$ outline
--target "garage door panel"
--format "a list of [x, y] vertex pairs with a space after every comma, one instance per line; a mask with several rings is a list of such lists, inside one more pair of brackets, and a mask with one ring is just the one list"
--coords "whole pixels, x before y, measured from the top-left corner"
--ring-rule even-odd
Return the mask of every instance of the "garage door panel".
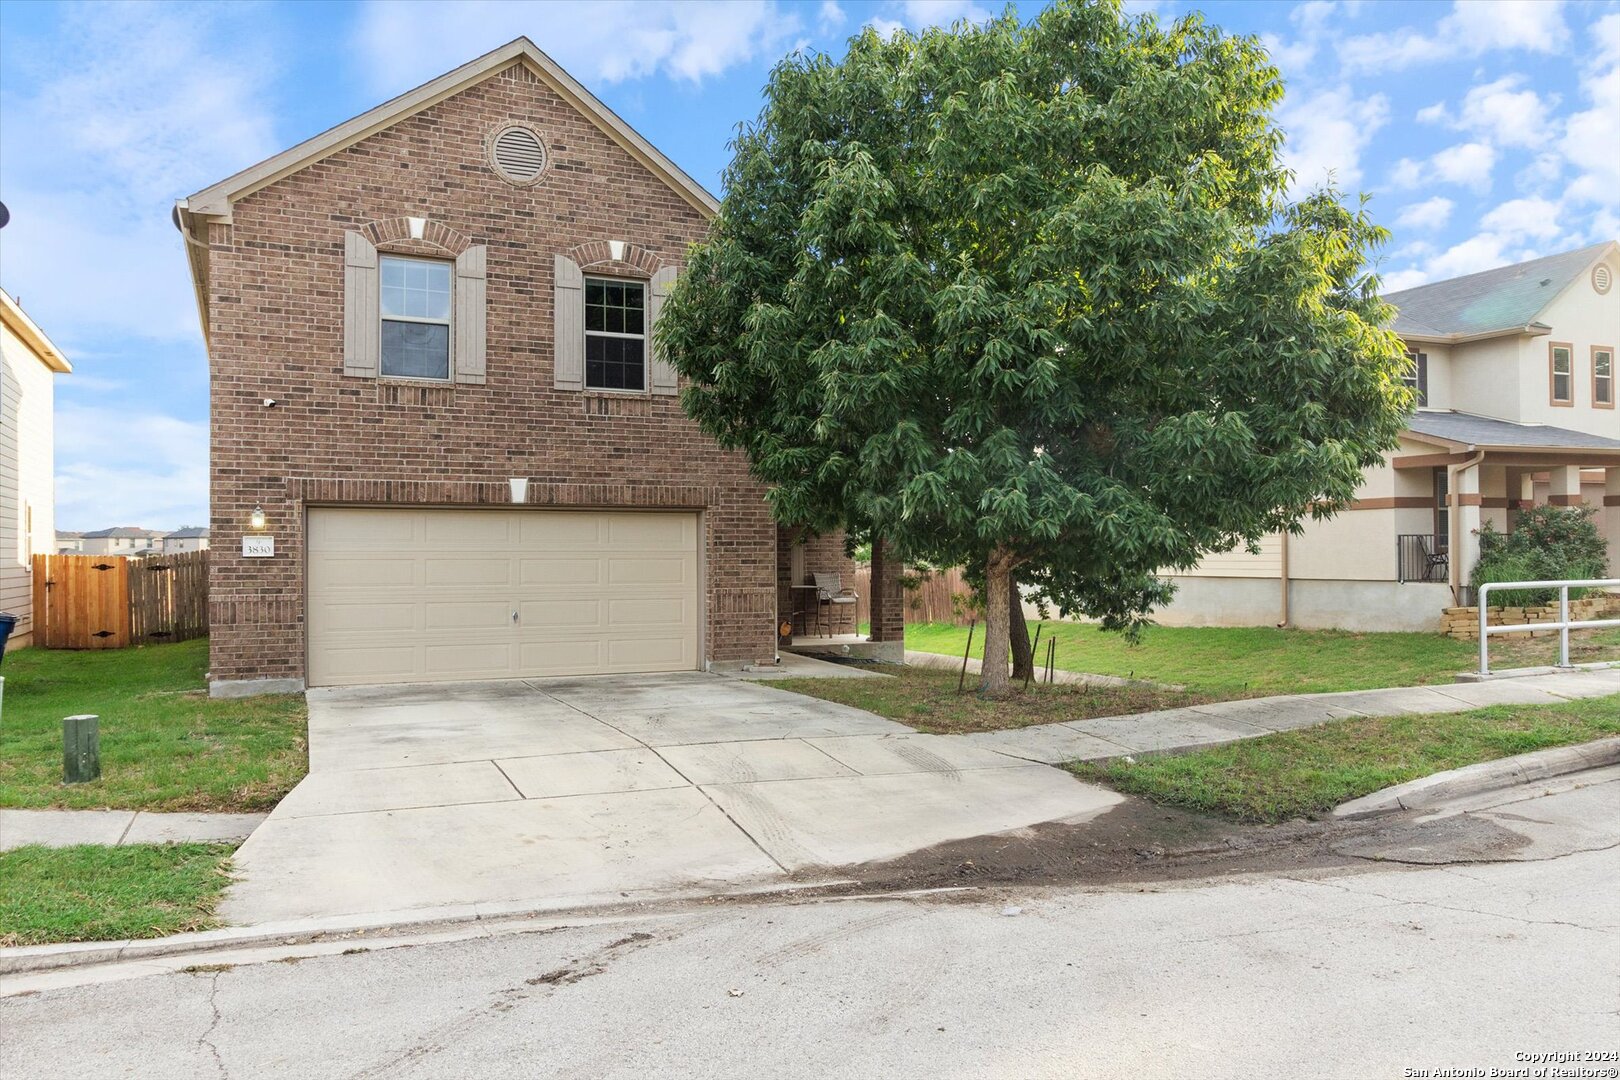
[[668, 585], [685, 583], [688, 579], [688, 560], [679, 558], [660, 558], [648, 556], [628, 557], [613, 557], [608, 560], [608, 582], [613, 585], [661, 584]]
[[598, 629], [604, 626], [603, 602], [597, 599], [526, 601], [519, 603], [520, 626], [549, 629], [565, 628], [572, 629]]
[[480, 558], [469, 556], [439, 555], [425, 559], [425, 584], [432, 586], [454, 585], [461, 586], [505, 585], [512, 581], [512, 568], [509, 558]]
[[322, 612], [318, 622], [327, 634], [354, 632], [369, 634], [377, 632], [411, 632], [421, 628], [418, 619], [419, 606], [411, 603], [366, 603], [352, 604], [339, 601], [330, 601], [322, 604]]
[[698, 525], [696, 514], [655, 512], [379, 510], [316, 507], [309, 512], [309, 682], [316, 685], [682, 670], [699, 667]]
[[561, 548], [580, 548], [591, 550], [599, 549], [603, 542], [604, 521], [602, 515], [591, 513], [547, 512], [527, 515], [519, 519], [518, 542], [524, 550], [547, 550]]
[[599, 558], [565, 557], [548, 558], [524, 558], [519, 560], [517, 579], [519, 584], [527, 586], [570, 585], [592, 585], [602, 582], [602, 563]]
[[346, 588], [368, 588], [410, 586], [415, 582], [417, 562], [409, 558], [328, 556], [318, 561], [312, 559], [309, 571], [311, 589], [328, 590]]
[[494, 600], [448, 602], [438, 601], [423, 604], [424, 613], [423, 628], [430, 633], [445, 630], [490, 629], [503, 631], [510, 620], [510, 606], [505, 600]]

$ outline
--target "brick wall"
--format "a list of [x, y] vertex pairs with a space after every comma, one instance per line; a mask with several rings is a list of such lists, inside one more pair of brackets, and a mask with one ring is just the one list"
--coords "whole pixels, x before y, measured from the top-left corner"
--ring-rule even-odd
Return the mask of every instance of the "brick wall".
[[[643, 277], [658, 265], [676, 264], [706, 229], [702, 215], [525, 70], [517, 66], [236, 202], [232, 223], [209, 228], [212, 406], [212, 676], [217, 679], [302, 678], [304, 670], [304, 518], [310, 503], [476, 506], [508, 503], [507, 477], [531, 477], [531, 505], [696, 508], [705, 512], [707, 659], [750, 660], [771, 657], [777, 589], [777, 530], [742, 456], [721, 451], [681, 412], [677, 399], [558, 391], [553, 388], [553, 255], [605, 255], [607, 240], [626, 240], [634, 258], [586, 267], [591, 273]], [[483, 386], [344, 377], [343, 372], [344, 231], [365, 230], [387, 252], [453, 255], [456, 245], [487, 244], [487, 381]], [[485, 139], [495, 127], [516, 119], [543, 132], [550, 154], [548, 174], [534, 187], [513, 188], [486, 166]], [[241, 559], [239, 539], [255, 504], [265, 508], [278, 550], [274, 559]], [[409, 216], [432, 222], [420, 242], [399, 231]]]

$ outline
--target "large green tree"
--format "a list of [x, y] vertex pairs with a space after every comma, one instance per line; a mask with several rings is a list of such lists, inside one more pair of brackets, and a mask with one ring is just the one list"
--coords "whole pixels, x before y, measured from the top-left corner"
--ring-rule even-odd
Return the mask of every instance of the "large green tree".
[[1330, 189], [1292, 203], [1272, 110], [1283, 93], [1278, 74], [1255, 39], [1226, 35], [1194, 15], [1165, 26], [1105, 2], [1058, 2], [1026, 24], [1009, 12], [984, 26], [854, 37], [844, 60], [794, 54], [772, 71], [761, 116], [737, 135], [723, 202], [707, 242], [694, 250], [659, 323], [659, 344], [689, 381], [682, 404], [721, 444], [746, 451], [780, 521], [870, 531], [907, 556], [978, 568], [985, 591], [985, 693], [1005, 690], [1012, 574], [1067, 611], [1131, 629], [1169, 595], [1158, 574], [1335, 510], [1395, 439], [1411, 399], [1399, 382], [1404, 359], [1366, 265], [1384, 232]]

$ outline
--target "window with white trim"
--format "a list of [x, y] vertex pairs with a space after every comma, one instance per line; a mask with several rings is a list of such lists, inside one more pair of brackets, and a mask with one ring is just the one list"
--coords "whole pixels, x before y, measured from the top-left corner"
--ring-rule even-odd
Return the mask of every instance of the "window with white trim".
[[1563, 343], [1553, 343], [1549, 345], [1550, 355], [1550, 402], [1554, 405], [1573, 405], [1573, 347]]
[[1596, 407], [1605, 408], [1614, 408], [1615, 401], [1614, 350], [1606, 346], [1593, 346], [1592, 351], [1593, 377], [1593, 402]]
[[1428, 358], [1426, 353], [1408, 349], [1407, 355], [1408, 365], [1401, 382], [1416, 394], [1418, 407], [1428, 406]]
[[646, 286], [644, 282], [617, 279], [585, 278], [584, 283], [585, 327], [584, 386], [588, 389], [646, 391]]
[[381, 289], [380, 371], [383, 376], [448, 381], [451, 375], [452, 264], [440, 260], [384, 255], [380, 259]]

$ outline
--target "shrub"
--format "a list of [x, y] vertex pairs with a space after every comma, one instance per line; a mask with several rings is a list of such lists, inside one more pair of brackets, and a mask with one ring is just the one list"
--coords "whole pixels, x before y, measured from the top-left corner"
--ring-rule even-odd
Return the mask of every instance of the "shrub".
[[[1605, 577], [1608, 573], [1606, 543], [1594, 524], [1595, 508], [1544, 506], [1521, 511], [1510, 533], [1500, 533], [1487, 521], [1478, 532], [1481, 554], [1470, 581], [1474, 589], [1493, 582]], [[1554, 602], [1558, 597], [1555, 589], [1494, 591], [1489, 598], [1494, 603], [1513, 606]], [[1586, 590], [1570, 590], [1571, 600], [1580, 597]]]

